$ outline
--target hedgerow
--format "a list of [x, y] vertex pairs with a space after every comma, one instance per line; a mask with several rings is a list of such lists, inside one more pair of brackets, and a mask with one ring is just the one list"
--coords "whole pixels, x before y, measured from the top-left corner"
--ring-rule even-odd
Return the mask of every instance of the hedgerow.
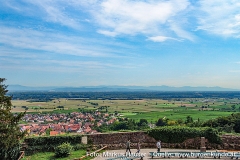
[[56, 147], [64, 143], [70, 143], [73, 147], [74, 150], [79, 149], [82, 147], [83, 149], [85, 146], [83, 144], [79, 145], [81, 142], [82, 136], [80, 135], [67, 135], [62, 136], [57, 136], [39, 137], [26, 137], [24, 141], [26, 145], [25, 152], [26, 155], [30, 155], [35, 153], [38, 152], [49, 152], [47, 151], [53, 152]]
[[169, 143], [181, 143], [188, 139], [193, 138], [199, 137], [203, 137], [207, 138], [210, 143], [217, 143], [217, 144], [221, 143], [221, 140], [219, 135], [218, 134], [217, 130], [214, 129], [209, 127], [201, 127], [203, 128], [197, 127], [192, 127], [174, 126], [163, 126], [165, 127], [154, 128], [156, 129], [151, 129], [147, 131], [147, 134], [157, 140], [161, 140], [162, 142]]

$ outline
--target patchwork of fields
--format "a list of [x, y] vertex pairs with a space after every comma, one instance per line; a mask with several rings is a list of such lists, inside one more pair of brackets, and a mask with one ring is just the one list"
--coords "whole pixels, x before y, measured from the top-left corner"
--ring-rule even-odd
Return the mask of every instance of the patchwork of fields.
[[156, 121], [160, 118], [167, 118], [171, 120], [186, 119], [187, 116], [191, 116], [195, 120], [200, 120], [202, 121], [215, 118], [221, 116], [226, 116], [236, 112], [240, 112], [240, 100], [237, 98], [228, 99], [226, 98], [211, 98], [213, 99], [195, 98], [169, 99], [168, 100], [158, 99], [127, 100], [94, 100], [72, 99], [63, 99], [56, 99], [46, 102], [32, 102], [24, 100], [12, 100], [13, 108], [12, 112], [19, 112], [26, 111], [30, 113], [49, 112], [65, 113], [70, 112], [79, 111], [83, 111], [96, 110], [104, 112], [113, 113], [118, 112], [121, 116], [130, 118], [138, 121], [143, 118], [149, 120], [147, 121], [152, 122]]

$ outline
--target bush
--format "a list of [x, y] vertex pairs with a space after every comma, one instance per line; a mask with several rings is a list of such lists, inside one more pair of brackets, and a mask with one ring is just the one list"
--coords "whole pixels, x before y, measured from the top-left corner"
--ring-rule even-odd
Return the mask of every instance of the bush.
[[72, 151], [73, 148], [70, 143], [64, 143], [60, 145], [55, 148], [55, 156], [58, 157], [65, 157], [69, 156], [71, 151]]
[[218, 144], [222, 143], [221, 139], [218, 134], [218, 131], [217, 130], [212, 128], [207, 127], [202, 131], [204, 131], [203, 136], [207, 138], [208, 139], [210, 143], [217, 143]]
[[24, 141], [27, 145], [28, 146], [25, 150], [25, 155], [31, 155], [37, 152], [53, 152], [57, 146], [61, 145], [63, 143], [67, 142], [74, 146], [75, 145], [81, 143], [82, 135], [58, 135], [60, 136], [55, 136], [37, 137], [29, 137], [25, 138], [25, 141]]
[[240, 120], [238, 120], [235, 122], [235, 126], [234, 124], [233, 128], [236, 133], [240, 133]]
[[208, 139], [210, 143], [216, 143], [220, 144], [221, 142], [221, 140], [218, 134], [217, 130], [213, 129], [214, 128], [205, 127], [199, 128], [201, 127], [192, 127], [172, 126], [166, 126], [162, 127], [148, 130], [147, 133], [147, 134], [157, 140], [161, 139], [160, 140], [165, 143], [181, 143], [187, 139], [199, 137], [204, 137]]
[[201, 133], [201, 130], [197, 128], [184, 127], [178, 126], [165, 126], [163, 127], [157, 128], [149, 130], [147, 131], [148, 135], [149, 135], [157, 140], [159, 140], [159, 138], [162, 142], [169, 143], [181, 143], [185, 140], [189, 138], [191, 138], [200, 137]]
[[83, 150], [81, 149], [86, 150], [89, 146], [85, 144], [77, 144], [73, 146], [73, 150], [76, 150], [74, 151], [79, 150]]

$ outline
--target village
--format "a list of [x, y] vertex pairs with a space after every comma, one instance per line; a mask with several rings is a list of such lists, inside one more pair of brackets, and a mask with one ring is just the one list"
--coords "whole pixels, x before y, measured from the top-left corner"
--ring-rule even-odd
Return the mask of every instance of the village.
[[89, 113], [74, 112], [70, 113], [45, 113], [47, 114], [42, 113], [36, 114], [25, 114], [25, 115], [22, 119], [23, 121], [27, 123], [28, 124], [20, 124], [20, 127], [22, 131], [27, 131], [28, 135], [31, 136], [43, 136], [48, 135], [52, 136], [57, 135], [69, 133], [82, 134], [94, 134], [99, 133], [94, 128], [98, 127], [104, 124], [107, 125], [114, 123], [117, 119], [117, 117], [113, 114], [103, 113], [96, 111], [97, 112]]

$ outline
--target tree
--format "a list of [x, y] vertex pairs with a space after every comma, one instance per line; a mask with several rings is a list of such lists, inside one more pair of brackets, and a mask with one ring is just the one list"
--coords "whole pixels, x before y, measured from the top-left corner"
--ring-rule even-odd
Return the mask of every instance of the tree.
[[238, 120], [235, 122], [235, 126], [234, 124], [233, 128], [236, 133], [240, 133], [240, 120]]
[[148, 127], [148, 121], [145, 119], [140, 119], [140, 121], [141, 122], [137, 123], [139, 127], [145, 128]]
[[25, 112], [23, 113], [15, 114], [11, 113], [12, 104], [11, 103], [11, 99], [12, 97], [6, 95], [8, 91], [7, 86], [3, 83], [5, 80], [5, 78], [0, 78], [0, 159], [2, 160], [6, 160], [10, 159], [14, 160], [18, 158], [20, 151], [20, 143], [21, 139], [25, 136], [26, 132], [21, 131], [19, 125], [18, 127], [18, 123], [21, 119], [24, 116]]
[[162, 118], [159, 118], [156, 124], [156, 126], [165, 126], [166, 124], [163, 120]]
[[139, 125], [141, 126], [143, 123], [149, 124], [147, 123], [149, 122], [145, 119], [140, 119]]
[[193, 120], [191, 116], [187, 116], [186, 119], [185, 124], [192, 123], [193, 123]]
[[45, 132], [47, 133], [45, 134], [49, 136], [51, 131], [52, 131], [52, 128], [48, 128], [48, 130], [47, 128]]

